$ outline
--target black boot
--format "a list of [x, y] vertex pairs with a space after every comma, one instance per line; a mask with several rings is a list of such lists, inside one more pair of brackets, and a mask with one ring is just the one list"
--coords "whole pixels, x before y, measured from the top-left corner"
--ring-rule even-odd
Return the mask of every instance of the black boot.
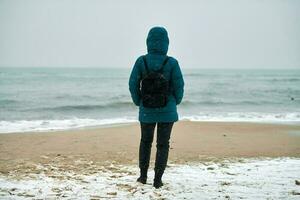
[[140, 176], [137, 180], [137, 182], [139, 182], [143, 184], [146, 184], [147, 178], [147, 174], [148, 168], [141, 168], [140, 171]]
[[156, 169], [155, 172], [155, 174], [153, 186], [157, 189], [161, 187], [162, 185], [163, 187], [163, 184], [161, 178], [162, 180], [162, 176], [164, 172], [164, 170], [160, 169]]

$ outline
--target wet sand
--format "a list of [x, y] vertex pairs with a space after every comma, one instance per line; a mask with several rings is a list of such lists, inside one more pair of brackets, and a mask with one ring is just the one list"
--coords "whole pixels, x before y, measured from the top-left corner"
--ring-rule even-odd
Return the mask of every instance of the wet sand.
[[[96, 170], [95, 166], [100, 166], [113, 164], [121, 164], [138, 165], [138, 149], [140, 137], [140, 129], [139, 124], [129, 124], [113, 127], [107, 127], [51, 132], [16, 133], [0, 134], [0, 174], [23, 173], [40, 173], [41, 171], [37, 165], [50, 166], [62, 170], [84, 171], [84, 172]], [[291, 125], [248, 123], [214, 122], [196, 122], [182, 121], [175, 124], [171, 135], [170, 146], [169, 163], [202, 162], [210, 160], [218, 160], [234, 158], [265, 157], [300, 157], [300, 125]], [[152, 149], [151, 165], [153, 165], [155, 153], [155, 142], [156, 138], [154, 138]], [[94, 167], [89, 167], [92, 162]]]

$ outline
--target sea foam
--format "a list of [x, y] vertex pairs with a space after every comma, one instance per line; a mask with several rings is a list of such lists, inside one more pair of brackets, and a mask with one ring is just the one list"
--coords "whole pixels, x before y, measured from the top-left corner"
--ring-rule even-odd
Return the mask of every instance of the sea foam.
[[26, 132], [37, 131], [53, 131], [73, 129], [85, 127], [101, 126], [106, 125], [120, 124], [136, 122], [137, 120], [134, 119], [129, 117], [125, 117], [123, 118], [101, 119], [83, 119], [77, 118], [61, 120], [30, 120], [8, 121], [0, 121], [0, 133]]
[[[27, 132], [57, 131], [62, 130], [74, 129], [87, 127], [104, 126], [112, 126], [120, 124], [133, 123], [138, 122], [138, 118], [131, 116], [127, 116], [120, 118], [94, 119], [86, 118], [77, 118], [58, 120], [29, 120], [7, 121], [0, 121], [0, 133]], [[244, 113], [237, 112], [223, 113], [215, 113], [203, 112], [196, 115], [191, 115], [181, 116], [180, 120], [184, 121], [207, 122], [251, 122], [260, 123], [293, 124], [300, 124], [300, 113], [258, 113], [254, 112]]]

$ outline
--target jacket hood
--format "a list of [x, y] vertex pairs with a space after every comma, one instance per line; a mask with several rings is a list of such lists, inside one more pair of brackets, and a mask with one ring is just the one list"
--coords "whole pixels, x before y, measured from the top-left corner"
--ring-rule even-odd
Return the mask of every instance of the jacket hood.
[[146, 42], [147, 46], [147, 49], [148, 53], [153, 54], [157, 54], [166, 55], [168, 50], [169, 41], [168, 34], [165, 28], [161, 27], [154, 27], [152, 28], [151, 28], [148, 34]]

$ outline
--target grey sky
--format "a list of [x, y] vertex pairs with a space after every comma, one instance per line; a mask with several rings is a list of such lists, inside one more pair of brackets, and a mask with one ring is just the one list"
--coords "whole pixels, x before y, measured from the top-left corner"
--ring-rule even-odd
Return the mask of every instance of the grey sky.
[[149, 29], [156, 25], [164, 26], [168, 30], [170, 39], [169, 55], [176, 57], [182, 68], [300, 68], [300, 1], [296, 0], [220, 0], [168, 1], [156, 0], [148, 1], [136, 0], [132, 1], [102, 0], [51, 0], [47, 1], [39, 0], [19, 0], [0, 0], [0, 66], [68, 66], [131, 67], [138, 55], [146, 53], [145, 40]]

